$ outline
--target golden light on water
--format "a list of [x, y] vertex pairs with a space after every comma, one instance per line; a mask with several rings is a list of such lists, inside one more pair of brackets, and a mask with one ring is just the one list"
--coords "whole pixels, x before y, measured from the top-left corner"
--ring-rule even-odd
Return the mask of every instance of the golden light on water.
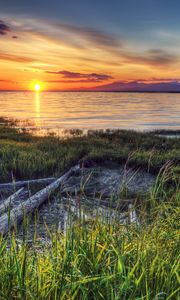
[[36, 89], [38, 90], [34, 89], [38, 92], [35, 94], [35, 108], [36, 116], [35, 114], [36, 118], [36, 122], [35, 120], [36, 126], [40, 126], [41, 125], [41, 121], [40, 117], [41, 119], [40, 112], [40, 97], [39, 90], [41, 89]]
[[36, 93], [35, 97], [35, 101], [36, 113], [36, 117], [39, 118], [40, 116], [40, 98], [39, 93]]

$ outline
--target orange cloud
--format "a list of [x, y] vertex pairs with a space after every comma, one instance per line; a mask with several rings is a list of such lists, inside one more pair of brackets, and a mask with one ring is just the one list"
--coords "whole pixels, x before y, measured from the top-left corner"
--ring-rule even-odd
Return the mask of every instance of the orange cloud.
[[[178, 70], [180, 66], [180, 60], [178, 54], [172, 53], [164, 49], [151, 47], [144, 47], [142, 50], [134, 46], [130, 47], [127, 41], [112, 34], [93, 28], [64, 24], [53, 24], [45, 21], [34, 19], [24, 19], [20, 18], [18, 23], [12, 16], [7, 21], [0, 21], [0, 29], [3, 33], [1, 35], [0, 64], [2, 79], [7, 81], [1, 81], [0, 89], [28, 89], [30, 82], [34, 80], [40, 81], [46, 83], [46, 89], [54, 90], [65, 89], [95, 88], [103, 83], [106, 85], [114, 82], [136, 81], [140, 78], [147, 82], [153, 78], [162, 78], [162, 81], [168, 78], [178, 78]], [[13, 82], [15, 77], [17, 83]]]
[[9, 54], [1, 53], [0, 51], [0, 60], [4, 60], [12, 62], [25, 63], [30, 63], [36, 61], [33, 59], [28, 57], [13, 55], [14, 54]]

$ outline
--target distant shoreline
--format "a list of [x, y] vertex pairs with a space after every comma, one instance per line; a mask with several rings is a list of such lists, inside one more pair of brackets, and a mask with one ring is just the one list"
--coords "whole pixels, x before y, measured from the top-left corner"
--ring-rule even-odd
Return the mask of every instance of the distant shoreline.
[[[64, 92], [81, 93], [79, 92], [88, 93], [146, 93], [144, 94], [150, 93], [165, 94], [170, 93], [175, 94], [179, 94], [180, 92], [180, 91], [123, 91], [115, 90], [111, 91], [99, 90], [44, 90], [39, 93], [48, 92]], [[27, 90], [0, 90], [0, 92], [25, 92], [36, 93], [35, 91]]]

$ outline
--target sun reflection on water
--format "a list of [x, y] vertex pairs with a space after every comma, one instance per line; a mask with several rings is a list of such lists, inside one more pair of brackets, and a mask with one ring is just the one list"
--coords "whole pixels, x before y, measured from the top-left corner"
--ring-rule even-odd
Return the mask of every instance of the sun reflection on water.
[[28, 92], [0, 92], [0, 116], [14, 118], [21, 120], [25, 119], [32, 122], [39, 128], [47, 128], [51, 130], [79, 128], [80, 129], [101, 129], [112, 128], [131, 129], [143, 130], [162, 129], [180, 129], [180, 107], [179, 94], [139, 93], [83, 93], [79, 92], [75, 93], [34, 91]]
[[35, 96], [35, 104], [36, 118], [35, 122], [37, 127], [41, 126], [41, 122], [40, 107], [40, 92], [38, 91], [36, 91]]

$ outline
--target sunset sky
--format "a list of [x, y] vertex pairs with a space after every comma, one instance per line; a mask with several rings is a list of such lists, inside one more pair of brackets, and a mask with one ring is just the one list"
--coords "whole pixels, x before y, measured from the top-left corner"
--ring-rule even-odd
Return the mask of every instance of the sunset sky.
[[0, 0], [0, 90], [30, 90], [35, 82], [41, 82], [44, 90], [71, 90], [75, 89], [82, 90], [86, 89], [99, 90], [153, 90], [158, 91], [165, 90], [175, 91], [180, 89], [180, 17], [180, 0], [128, 0], [124, 1], [118, 0], [107, 1], [103, 0], [69, 0], [65, 1], [57, 0], [33, 0], [29, 1], [17, 0]]

